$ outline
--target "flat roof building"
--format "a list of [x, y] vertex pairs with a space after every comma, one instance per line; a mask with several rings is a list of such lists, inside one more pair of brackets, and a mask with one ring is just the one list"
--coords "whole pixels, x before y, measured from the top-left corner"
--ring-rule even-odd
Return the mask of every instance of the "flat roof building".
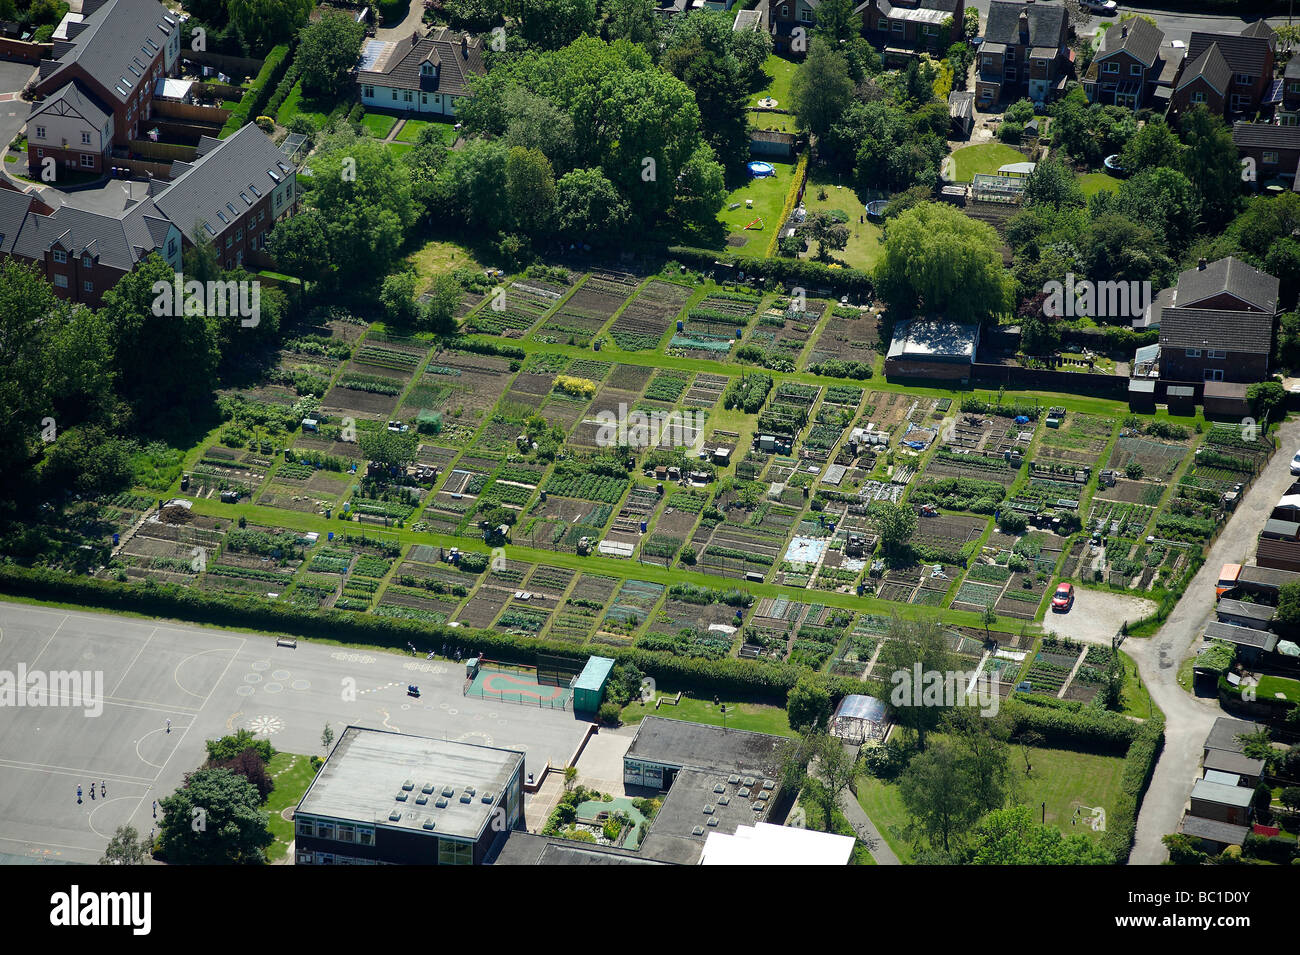
[[499, 839], [522, 822], [523, 752], [351, 726], [347, 727], [295, 810], [297, 864], [480, 864]]
[[652, 716], [644, 718], [624, 758], [624, 781], [626, 785], [647, 787], [662, 791], [670, 789], [680, 769], [693, 769], [731, 775], [776, 776], [780, 762], [779, 749], [785, 741], [780, 737], [750, 731], [728, 730], [718, 727]]

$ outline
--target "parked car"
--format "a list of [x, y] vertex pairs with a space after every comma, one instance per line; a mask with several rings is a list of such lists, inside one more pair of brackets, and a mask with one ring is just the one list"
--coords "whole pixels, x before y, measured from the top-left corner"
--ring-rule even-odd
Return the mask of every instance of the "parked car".
[[1080, 5], [1083, 9], [1092, 13], [1110, 16], [1116, 15], [1118, 11], [1118, 6], [1115, 0], [1080, 0]]
[[1072, 583], [1061, 583], [1055, 592], [1051, 602], [1052, 610], [1057, 611], [1068, 612], [1072, 605], [1074, 597], [1074, 589]]
[[1300, 451], [1298, 451], [1292, 459], [1290, 463], [1290, 472], [1292, 476], [1300, 476]]

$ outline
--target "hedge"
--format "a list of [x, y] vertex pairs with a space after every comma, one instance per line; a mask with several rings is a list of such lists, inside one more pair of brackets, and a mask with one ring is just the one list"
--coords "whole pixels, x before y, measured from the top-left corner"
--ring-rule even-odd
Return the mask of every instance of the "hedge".
[[[237, 627], [400, 650], [418, 639], [427, 647], [447, 642], [508, 662], [533, 663], [538, 652], [583, 657], [585, 653], [571, 643], [513, 636], [494, 630], [455, 629], [413, 620], [330, 610], [310, 610], [256, 597], [209, 593], [179, 585], [109, 581], [38, 568], [0, 563], [0, 593], [16, 596], [228, 627]], [[786, 694], [808, 670], [797, 666], [737, 659], [705, 660], [683, 658], [626, 647], [601, 647], [601, 652], [624, 664], [631, 663], [663, 684], [705, 695], [725, 693], [784, 705]], [[850, 693], [867, 693], [868, 685], [846, 677], [811, 674], [827, 688], [835, 701]]]
[[1164, 719], [1154, 718], [1138, 725], [1131, 745], [1125, 758], [1121, 784], [1121, 793], [1114, 808], [1106, 817], [1107, 830], [1101, 841], [1102, 847], [1113, 854], [1117, 865], [1127, 861], [1135, 839], [1138, 812], [1164, 745]]
[[776, 254], [781, 231], [793, 212], [797, 201], [802, 192], [802, 188], [807, 175], [809, 159], [809, 153], [805, 150], [800, 156], [787, 195], [779, 221], [774, 229], [765, 254], [769, 259]]
[[711, 271], [716, 262], [741, 270], [747, 274], [772, 279], [779, 282], [810, 287], [828, 287], [838, 294], [851, 292], [869, 294], [873, 287], [869, 273], [850, 268], [836, 268], [817, 262], [784, 258], [745, 258], [724, 252], [683, 246], [670, 246], [667, 251], [670, 258], [701, 271]]
[[292, 90], [299, 77], [301, 70], [301, 63], [295, 58], [280, 80], [273, 93], [267, 105], [267, 114], [278, 119], [278, 113], [285, 100]]
[[273, 48], [266, 57], [260, 70], [231, 114], [221, 132], [222, 138], [236, 131], [248, 122], [250, 117], [262, 115], [278, 81], [282, 78], [289, 65], [289, 44], [280, 44]]

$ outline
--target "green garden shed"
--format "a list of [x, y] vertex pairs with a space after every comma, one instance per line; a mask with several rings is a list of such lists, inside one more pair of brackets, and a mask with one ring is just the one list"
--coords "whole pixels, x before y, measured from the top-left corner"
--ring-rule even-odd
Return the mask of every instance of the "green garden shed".
[[573, 683], [573, 707], [575, 712], [595, 713], [599, 708], [605, 687], [609, 679], [615, 661], [611, 658], [591, 656]]

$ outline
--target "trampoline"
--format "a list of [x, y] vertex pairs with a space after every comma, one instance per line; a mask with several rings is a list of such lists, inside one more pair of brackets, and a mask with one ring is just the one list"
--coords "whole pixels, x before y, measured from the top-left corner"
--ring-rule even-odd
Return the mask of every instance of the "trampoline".
[[885, 210], [889, 203], [888, 200], [875, 200], [866, 204], [866, 209], [868, 216], [874, 220], [878, 220], [883, 219]]
[[759, 178], [771, 176], [775, 176], [775, 168], [773, 164], [762, 161], [750, 161], [747, 166], [752, 177]]

